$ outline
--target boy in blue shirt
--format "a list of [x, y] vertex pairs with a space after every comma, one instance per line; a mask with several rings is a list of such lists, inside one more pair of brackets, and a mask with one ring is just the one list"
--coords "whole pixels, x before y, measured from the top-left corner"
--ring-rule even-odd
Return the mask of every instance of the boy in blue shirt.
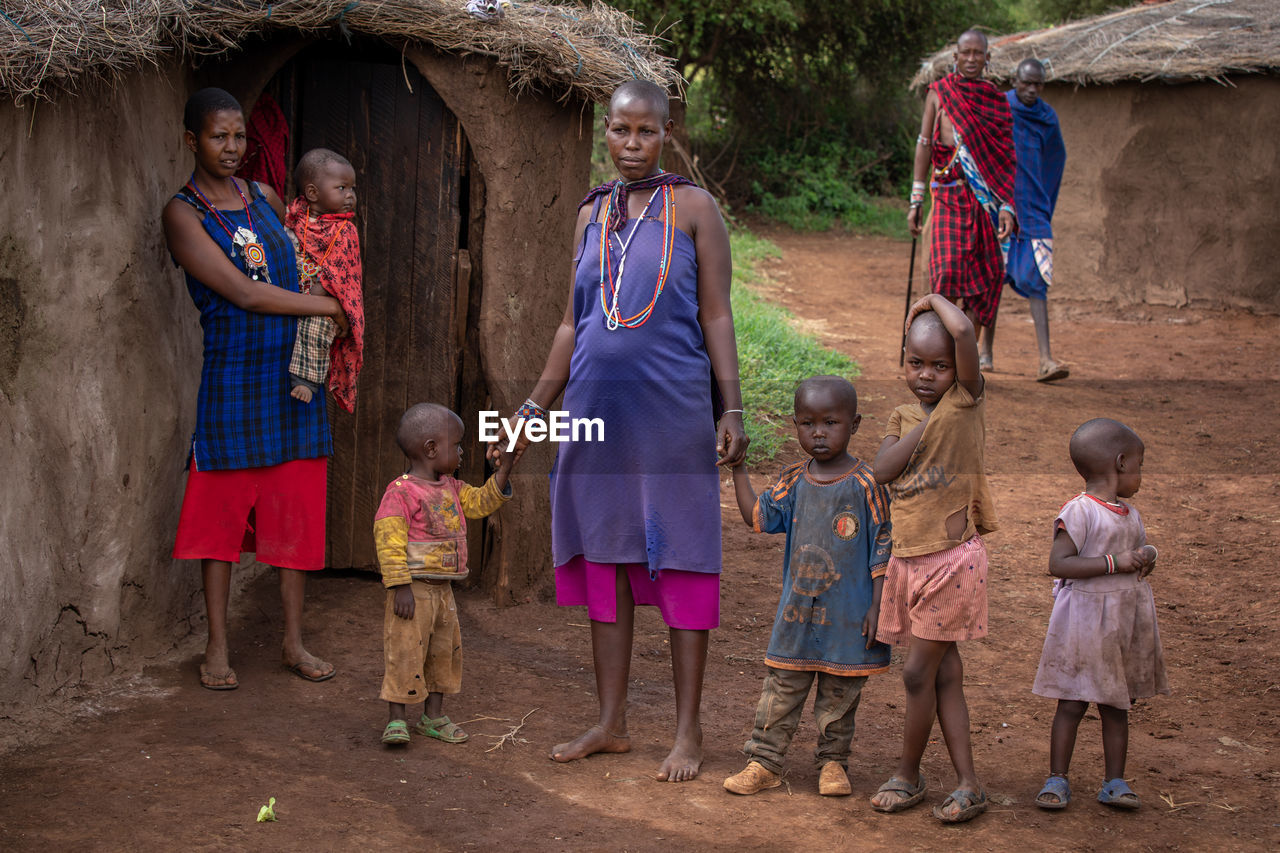
[[801, 382], [794, 395], [794, 417], [799, 443], [810, 458], [785, 468], [774, 486], [757, 498], [743, 465], [733, 468], [736, 499], [744, 520], [757, 532], [786, 533], [782, 592], [765, 660], [768, 668], [752, 734], [743, 751], [751, 759], [744, 770], [724, 781], [725, 790], [744, 795], [780, 785], [784, 759], [813, 681], [818, 681], [814, 709], [818, 731], [816, 759], [821, 766], [818, 791], [824, 796], [847, 796], [852, 792], [846, 770], [854, 731], [854, 717], [867, 676], [888, 671], [889, 646], [875, 641], [881, 590], [891, 548], [888, 492], [876, 483], [871, 466], [847, 453], [848, 442], [859, 426], [856, 390], [845, 378], [820, 375]]

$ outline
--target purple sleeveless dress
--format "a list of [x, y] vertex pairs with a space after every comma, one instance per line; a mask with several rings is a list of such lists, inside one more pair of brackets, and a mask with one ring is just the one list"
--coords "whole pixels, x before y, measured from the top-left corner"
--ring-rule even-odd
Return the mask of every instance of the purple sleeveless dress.
[[[562, 604], [581, 604], [584, 584], [590, 584], [590, 564], [628, 564], [636, 604], [657, 603], [669, 615], [663, 599], [697, 597], [704, 601], [684, 603], [701, 612], [710, 607], [718, 619], [718, 575], [722, 566], [720, 497], [711, 396], [711, 370], [698, 320], [696, 252], [692, 239], [677, 228], [667, 282], [648, 320], [638, 328], [607, 328], [600, 287], [600, 222], [588, 223], [578, 255], [574, 295], [575, 345], [562, 405], [571, 418], [598, 418], [604, 423], [604, 440], [562, 442], [551, 475], [552, 550], [557, 572], [558, 598]], [[645, 215], [630, 243], [618, 302], [619, 314], [625, 319], [644, 309], [654, 294], [663, 242], [663, 222]], [[634, 219], [610, 235], [614, 281], [624, 238], [631, 234]], [[612, 582], [605, 593], [612, 604]], [[710, 627], [714, 625], [676, 625], [672, 627]]]

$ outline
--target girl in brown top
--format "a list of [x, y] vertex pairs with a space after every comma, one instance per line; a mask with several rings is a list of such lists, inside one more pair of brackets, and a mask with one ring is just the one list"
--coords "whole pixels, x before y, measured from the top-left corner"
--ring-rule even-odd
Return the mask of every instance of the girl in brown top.
[[896, 771], [871, 800], [874, 809], [885, 812], [900, 812], [921, 802], [928, 787], [919, 766], [936, 714], [958, 777], [958, 786], [933, 813], [941, 821], [951, 823], [969, 820], [986, 810], [987, 799], [974, 771], [958, 641], [987, 635], [987, 554], [980, 535], [996, 528], [984, 467], [984, 381], [980, 371], [975, 330], [963, 312], [944, 297], [932, 293], [914, 304], [909, 313], [905, 360], [907, 384], [919, 402], [898, 407], [892, 415], [874, 465], [876, 480], [889, 486], [894, 547], [885, 580], [877, 636], [884, 641], [909, 644], [903, 670], [907, 704], [902, 754]]

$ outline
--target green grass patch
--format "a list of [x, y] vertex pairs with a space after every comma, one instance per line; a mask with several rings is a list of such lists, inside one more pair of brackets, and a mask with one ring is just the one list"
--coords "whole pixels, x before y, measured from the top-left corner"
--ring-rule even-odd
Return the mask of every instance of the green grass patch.
[[834, 374], [854, 380], [861, 371], [851, 358], [822, 346], [814, 337], [797, 330], [791, 311], [768, 301], [759, 293], [765, 280], [759, 266], [763, 259], [781, 256], [776, 246], [742, 228], [736, 228], [730, 235], [734, 266], [732, 300], [743, 396], [743, 407], [748, 414], [745, 426], [750, 437], [749, 460], [753, 463], [772, 459], [793, 432], [792, 421], [794, 388], [801, 380], [813, 375]]

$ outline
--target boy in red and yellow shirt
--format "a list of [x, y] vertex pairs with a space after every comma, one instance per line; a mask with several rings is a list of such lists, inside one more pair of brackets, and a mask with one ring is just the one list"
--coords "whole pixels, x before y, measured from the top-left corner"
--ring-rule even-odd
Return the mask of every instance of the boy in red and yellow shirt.
[[442, 405], [417, 403], [403, 415], [395, 438], [410, 463], [409, 471], [389, 484], [374, 519], [374, 536], [382, 579], [387, 591], [384, 625], [385, 672], [380, 697], [389, 703], [389, 720], [381, 737], [384, 744], [404, 744], [410, 740], [405, 705], [425, 700], [424, 712], [415, 729], [420, 733], [452, 744], [467, 740], [468, 735], [442, 713], [443, 694], [461, 691], [461, 638], [451, 581], [467, 576], [466, 519], [488, 517], [510, 499], [509, 475], [515, 458], [505, 453], [497, 472], [481, 487], [473, 487], [451, 476], [461, 463], [463, 424], [458, 416]]

